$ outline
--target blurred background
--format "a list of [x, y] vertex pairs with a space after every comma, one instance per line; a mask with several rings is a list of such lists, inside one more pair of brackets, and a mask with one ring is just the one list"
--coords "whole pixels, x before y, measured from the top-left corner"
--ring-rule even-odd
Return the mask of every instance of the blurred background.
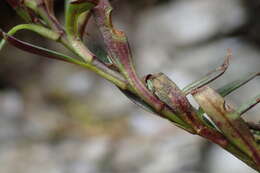
[[[168, 121], [146, 112], [132, 103], [112, 85], [91, 72], [73, 65], [47, 59], [24, 52], [8, 45], [0, 54], [0, 173], [157, 173], [255, 173], [252, 169], [215, 145], [209, 143], [200, 137], [191, 135], [175, 127]], [[227, 48], [231, 48], [234, 55], [229, 70], [219, 79], [210, 86], [215, 88], [259, 70], [260, 62], [260, 1], [256, 0], [140, 0], [116, 0], [112, 1], [114, 8], [114, 22], [116, 27], [126, 31], [132, 47], [136, 65], [140, 75], [157, 72], [164, 72], [182, 88], [223, 63]], [[237, 106], [260, 92], [260, 80], [256, 79], [227, 97], [228, 101]], [[0, 27], [6, 31], [12, 27], [23, 22], [5, 2], [0, 0]], [[15, 35], [20, 39], [67, 53], [61, 46], [44, 39], [33, 33], [23, 31]], [[94, 24], [90, 21], [86, 43], [93, 50], [97, 50], [103, 47], [102, 40]], [[247, 113], [244, 117], [251, 121], [259, 121], [259, 106]], [[63, 0], [55, 0], [57, 17], [63, 22]]]

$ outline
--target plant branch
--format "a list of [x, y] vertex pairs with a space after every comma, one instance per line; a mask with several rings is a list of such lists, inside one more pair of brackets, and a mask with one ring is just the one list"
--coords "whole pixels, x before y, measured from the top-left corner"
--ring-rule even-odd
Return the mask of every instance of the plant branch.
[[127, 88], [127, 84], [123, 77], [121, 75], [114, 71], [106, 67], [105, 65], [98, 61], [93, 61], [93, 65], [88, 64], [60, 53], [43, 48], [24, 42], [13, 37], [8, 35], [2, 31], [0, 31], [0, 35], [7, 41], [14, 46], [18, 48], [27, 52], [54, 59], [56, 59], [60, 60], [79, 65], [83, 67], [87, 68], [96, 73], [102, 77], [113, 83], [122, 89], [126, 89]]

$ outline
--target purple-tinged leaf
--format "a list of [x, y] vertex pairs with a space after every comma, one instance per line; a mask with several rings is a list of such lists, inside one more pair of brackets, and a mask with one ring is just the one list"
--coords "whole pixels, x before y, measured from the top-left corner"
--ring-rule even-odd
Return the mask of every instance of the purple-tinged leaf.
[[5, 32], [1, 31], [0, 32], [0, 36], [7, 41], [12, 45], [24, 51], [38, 55], [49, 58], [54, 59], [65, 61], [70, 63], [77, 64], [75, 59], [69, 57], [60, 53], [50, 50], [40, 47], [36, 46], [26, 42], [20, 40], [15, 38], [15, 37], [7, 35]]
[[115, 29], [112, 24], [112, 20], [111, 16], [112, 8], [108, 0], [101, 0], [97, 6], [93, 9], [94, 17], [103, 37], [106, 46], [110, 57], [113, 63], [118, 67], [121, 72], [125, 77], [129, 83], [143, 100], [149, 104], [150, 106], [154, 107], [156, 111], [160, 111], [163, 107], [163, 103], [159, 100], [152, 94], [150, 92], [142, 82], [136, 73], [132, 60], [132, 56], [128, 41], [126, 35], [121, 31]]
[[195, 99], [205, 112], [212, 120], [215, 124], [232, 143], [234, 144], [249, 156], [254, 159], [256, 165], [260, 165], [260, 148], [256, 143], [246, 123], [234, 109], [228, 104], [226, 102], [222, 96], [217, 93], [217, 92], [210, 88], [205, 86], [206, 87], [201, 88], [197, 90], [192, 93]]
[[202, 120], [198, 117], [195, 110], [191, 105], [185, 95], [174, 82], [170, 80], [167, 76], [161, 73], [155, 75], [153, 75], [148, 79], [151, 83], [150, 86], [156, 96], [172, 109], [176, 114], [179, 117], [192, 127], [196, 132], [198, 134], [218, 144], [223, 147], [224, 147], [228, 144], [224, 136], [216, 130], [204, 124]]

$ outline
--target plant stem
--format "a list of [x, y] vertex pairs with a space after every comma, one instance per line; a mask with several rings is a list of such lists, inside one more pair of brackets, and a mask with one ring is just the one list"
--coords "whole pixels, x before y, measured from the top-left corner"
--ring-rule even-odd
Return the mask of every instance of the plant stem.
[[[23, 30], [29, 30], [34, 32], [44, 37], [55, 41], [59, 40], [60, 36], [61, 35], [49, 29], [39, 25], [33, 24], [19, 24], [21, 25], [17, 25], [10, 30], [7, 34], [9, 35], [13, 35], [17, 33], [18, 31]], [[6, 42], [4, 39], [2, 41], [1, 39], [0, 46], [0, 51], [3, 48]]]

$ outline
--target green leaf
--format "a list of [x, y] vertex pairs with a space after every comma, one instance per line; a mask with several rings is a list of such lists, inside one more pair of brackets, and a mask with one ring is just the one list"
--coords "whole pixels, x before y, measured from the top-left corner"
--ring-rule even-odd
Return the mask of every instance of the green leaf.
[[71, 46], [74, 53], [75, 53], [80, 57], [87, 63], [91, 64], [94, 58], [95, 60], [95, 55], [85, 46], [81, 39], [78, 26], [79, 22], [80, 15], [85, 12], [89, 11], [94, 7], [97, 5], [98, 1], [96, 0], [66, 0], [65, 21], [65, 29], [67, 34], [67, 38], [70, 43]]
[[73, 37], [78, 37], [80, 33], [77, 31], [79, 31], [78, 26], [78, 21], [79, 17], [82, 13], [90, 10], [98, 4], [98, 1], [96, 0], [66, 0], [66, 4], [65, 19], [65, 26], [67, 34]]
[[260, 94], [258, 94], [258, 95], [242, 104], [236, 111], [241, 115], [243, 114], [255, 106], [260, 102]]
[[223, 64], [221, 66], [210, 72], [205, 76], [198, 80], [192, 83], [185, 87], [184, 87], [182, 91], [187, 95], [192, 91], [201, 87], [202, 87], [215, 80], [224, 74], [227, 69], [229, 65], [229, 62], [232, 57], [231, 51], [229, 50], [228, 49], [228, 53]]
[[139, 97], [131, 92], [127, 90], [123, 90], [119, 88], [120, 91], [134, 103], [142, 108], [147, 111], [151, 113], [157, 114], [157, 112], [149, 105]]
[[218, 89], [217, 90], [217, 91], [220, 95], [224, 97], [225, 96], [226, 96], [237, 89], [244, 85], [256, 77], [260, 75], [259, 71], [258, 73], [253, 73], [247, 76], [234, 81], [227, 84], [223, 86]]
[[89, 48], [96, 56], [100, 61], [106, 64], [112, 63], [111, 62], [111, 61], [108, 56], [106, 51], [98, 45], [94, 44], [90, 44], [89, 47]]

